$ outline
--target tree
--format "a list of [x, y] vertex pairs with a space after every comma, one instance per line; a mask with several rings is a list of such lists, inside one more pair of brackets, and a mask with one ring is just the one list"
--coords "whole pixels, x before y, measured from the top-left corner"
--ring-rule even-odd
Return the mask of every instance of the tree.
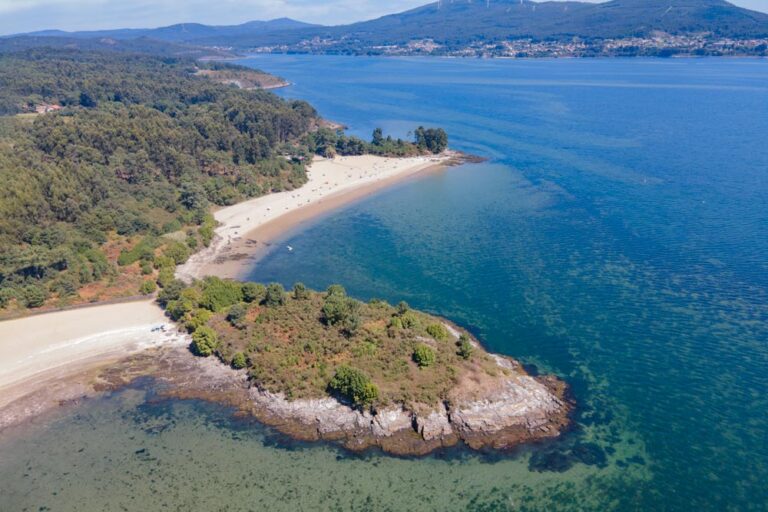
[[358, 312], [360, 307], [360, 303], [354, 299], [347, 297], [344, 288], [339, 285], [332, 285], [328, 289], [322, 308], [322, 314], [324, 322], [330, 326], [339, 326], [347, 336], [354, 335], [360, 324], [360, 320]]
[[414, 133], [415, 137], [415, 143], [420, 149], [429, 151], [435, 154], [440, 153], [446, 149], [448, 144], [448, 136], [444, 129], [440, 128], [430, 128], [426, 129], [420, 125]]
[[384, 138], [382, 129], [378, 127], [374, 129], [372, 136], [372, 144], [376, 146], [380, 146], [384, 143]]
[[177, 300], [186, 286], [184, 282], [177, 279], [170, 279], [172, 280], [164, 284], [163, 288], [158, 295], [158, 302], [163, 306], [167, 305], [171, 301]]
[[217, 312], [222, 310], [243, 300], [242, 285], [235, 281], [227, 279], [223, 279], [213, 276], [209, 276], [204, 279], [202, 289], [202, 297], [200, 301], [201, 306], [213, 312]]
[[414, 350], [412, 357], [413, 361], [421, 368], [425, 368], [430, 366], [434, 364], [436, 360], [436, 356], [434, 350], [426, 344], [418, 344]]
[[217, 334], [214, 330], [207, 326], [200, 326], [193, 334], [191, 348], [194, 354], [203, 357], [207, 357], [213, 354], [214, 351], [218, 346]]
[[247, 310], [245, 306], [241, 303], [237, 303], [230, 307], [227, 316], [227, 321], [229, 321], [231, 325], [239, 329], [243, 329], [245, 326], [245, 318], [247, 314]]
[[87, 92], [84, 91], [80, 93], [79, 102], [80, 106], [88, 108], [92, 108], [97, 106], [96, 100]]
[[379, 393], [378, 387], [374, 384], [366, 374], [360, 370], [346, 365], [338, 367], [328, 386], [331, 391], [345, 398], [358, 407], [369, 407], [378, 399]]
[[266, 289], [265, 286], [259, 283], [247, 282], [242, 285], [243, 300], [248, 303], [256, 302], [259, 303], [263, 300], [266, 293]]
[[466, 360], [470, 359], [474, 350], [473, 346], [467, 335], [462, 333], [459, 338], [457, 342], [458, 349], [457, 354], [461, 357]]
[[[185, 327], [189, 333], [193, 333], [201, 327], [206, 325], [208, 321], [212, 318], [213, 314], [208, 310], [200, 308], [195, 308], [195, 305], [182, 301], [178, 301], [185, 311], [181, 316], [183, 316], [184, 324]], [[180, 318], [177, 312], [174, 316]]]
[[310, 294], [306, 287], [303, 283], [298, 282], [293, 285], [293, 295], [295, 300], [301, 300], [309, 298]]
[[264, 305], [271, 307], [275, 307], [282, 306], [285, 301], [285, 291], [282, 285], [278, 283], [272, 283], [267, 286], [264, 301]]

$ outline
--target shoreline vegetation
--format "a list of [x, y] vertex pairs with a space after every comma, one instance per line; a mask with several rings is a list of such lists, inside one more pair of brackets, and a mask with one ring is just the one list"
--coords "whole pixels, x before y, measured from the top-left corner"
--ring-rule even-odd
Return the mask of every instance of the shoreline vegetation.
[[[462, 441], [473, 447], [504, 447], [559, 435], [569, 424], [565, 384], [553, 377], [530, 377], [515, 360], [486, 353], [475, 339], [441, 319], [381, 302], [360, 303], [335, 286], [322, 295], [297, 285], [289, 295], [280, 286], [243, 283], [221, 277], [237, 277], [284, 232], [320, 214], [413, 175], [470, 160], [469, 156], [447, 150], [448, 138], [442, 129], [416, 127], [413, 142], [388, 137], [377, 128], [368, 143], [322, 120], [306, 102], [286, 101], [233, 80], [245, 79], [241, 68], [218, 64], [202, 77], [190, 62], [64, 52], [0, 57], [0, 81], [7, 81], [12, 70], [22, 79], [0, 94], [6, 117], [0, 119], [0, 172], [16, 174], [0, 197], [4, 218], [0, 233], [7, 250], [0, 261], [0, 309], [4, 314], [153, 293], [179, 329], [175, 329], [149, 300], [92, 306], [0, 322], [0, 430], [142, 376], [156, 377], [166, 396], [224, 401], [297, 438], [338, 440], [353, 450], [376, 446], [397, 454], [421, 454]], [[48, 106], [31, 118], [18, 116], [39, 103]], [[60, 76], [53, 87], [48, 66], [57, 67]]]

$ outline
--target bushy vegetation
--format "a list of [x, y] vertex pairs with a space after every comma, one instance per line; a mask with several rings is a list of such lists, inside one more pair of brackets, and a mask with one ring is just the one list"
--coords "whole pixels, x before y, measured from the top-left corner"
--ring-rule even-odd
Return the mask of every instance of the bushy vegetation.
[[439, 323], [435, 323], [427, 326], [426, 330], [431, 336], [437, 340], [443, 341], [449, 339], [449, 333], [447, 329], [443, 324]]
[[458, 351], [457, 352], [459, 356], [466, 360], [471, 359], [474, 349], [470, 340], [468, 336], [462, 333], [459, 338], [457, 342]]
[[192, 335], [192, 340], [191, 349], [195, 354], [203, 357], [207, 357], [213, 354], [218, 345], [218, 341], [216, 332], [208, 326], [199, 326]]
[[425, 368], [431, 366], [435, 363], [436, 357], [435, 351], [429, 346], [425, 344], [418, 344], [414, 350], [412, 357], [415, 363], [421, 368]]
[[368, 154], [373, 154], [383, 156], [412, 156], [424, 154], [439, 154], [447, 148], [448, 142], [447, 132], [440, 128], [426, 128], [419, 126], [414, 133], [414, 138], [413, 142], [400, 139], [394, 139], [390, 136], [384, 137], [382, 130], [378, 128], [374, 130], [371, 141], [367, 142], [357, 137], [345, 135], [343, 131], [326, 128], [322, 128], [309, 134], [306, 139], [309, 150], [319, 155], [332, 158], [338, 155], [345, 156]]
[[[282, 393], [289, 398], [318, 398], [334, 394], [359, 408], [378, 407], [392, 403], [434, 405], [446, 399], [448, 392], [465, 374], [475, 381], [500, 372], [497, 365], [479, 349], [469, 358], [461, 355], [461, 340], [470, 340], [466, 334], [460, 339], [435, 327], [444, 325], [439, 319], [411, 309], [404, 302], [396, 308], [380, 300], [363, 303], [348, 296], [343, 287], [335, 284], [320, 294], [297, 284], [293, 293], [285, 293], [282, 287], [208, 278], [185, 288], [174, 283], [161, 291], [159, 301], [164, 304], [169, 315], [193, 333], [192, 351], [200, 356], [215, 355], [225, 364], [237, 368], [247, 368], [253, 382], [270, 391]], [[208, 300], [206, 292], [226, 290], [227, 306]], [[447, 336], [444, 340], [437, 339], [434, 334]], [[269, 299], [274, 294], [282, 300]]]
[[348, 400], [358, 407], [368, 407], [372, 405], [379, 396], [379, 392], [377, 386], [371, 382], [370, 378], [360, 370], [342, 364], [337, 370], [329, 385], [330, 390]]

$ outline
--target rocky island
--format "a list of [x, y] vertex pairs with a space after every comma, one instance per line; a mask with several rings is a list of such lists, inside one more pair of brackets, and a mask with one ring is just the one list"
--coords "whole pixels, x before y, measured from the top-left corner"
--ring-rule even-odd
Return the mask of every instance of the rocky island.
[[323, 293], [311, 291], [299, 283], [288, 293], [278, 284], [263, 285], [209, 277], [187, 286], [178, 281], [165, 287], [158, 298], [169, 316], [192, 335], [189, 351], [198, 357], [177, 353], [156, 362], [152, 373], [167, 384], [164, 394], [179, 398], [199, 398], [225, 402], [297, 439], [338, 441], [349, 449], [360, 450], [376, 446], [388, 452], [401, 455], [423, 454], [461, 441], [473, 448], [509, 448], [520, 443], [555, 437], [567, 427], [572, 406], [565, 397], [566, 385], [554, 377], [532, 377], [515, 360], [486, 352], [468, 333], [441, 319], [409, 308], [404, 302], [395, 307], [377, 299], [364, 303], [350, 297], [336, 284]]

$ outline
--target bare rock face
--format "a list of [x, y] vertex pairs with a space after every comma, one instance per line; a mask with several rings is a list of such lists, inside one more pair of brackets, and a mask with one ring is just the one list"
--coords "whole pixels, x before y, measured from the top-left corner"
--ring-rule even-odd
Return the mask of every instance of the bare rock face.
[[416, 416], [416, 427], [417, 431], [426, 441], [447, 438], [454, 433], [449, 415], [445, 405], [441, 403], [436, 411], [432, 411], [426, 416]]
[[485, 380], [460, 383], [451, 395], [449, 401], [429, 406], [422, 404], [415, 412], [395, 405], [372, 413], [352, 408], [332, 398], [288, 401], [284, 396], [254, 387], [247, 392], [256, 416], [286, 433], [304, 439], [321, 439], [338, 440], [351, 449], [364, 449], [371, 446], [378, 446], [396, 454], [422, 454], [441, 446], [448, 446], [462, 440], [474, 448], [489, 446], [504, 448], [527, 441], [556, 436], [567, 426], [570, 407], [563, 397], [566, 386], [555, 378], [539, 379], [522, 373], [518, 364], [513, 360], [496, 356], [497, 365], [509, 372]]
[[513, 426], [523, 426], [530, 429], [537, 429], [547, 423], [550, 416], [557, 413], [565, 405], [548, 388], [530, 376], [517, 376], [500, 382], [501, 386], [478, 401], [458, 402], [451, 410], [451, 422], [459, 432], [468, 432], [488, 434]]
[[553, 377], [532, 377], [526, 374], [515, 360], [494, 355], [500, 370], [496, 376], [478, 372], [457, 383], [443, 404], [427, 404], [391, 405], [374, 412], [357, 410], [330, 397], [314, 399], [288, 400], [285, 396], [254, 386], [245, 371], [232, 369], [211, 358], [197, 358], [183, 347], [131, 359], [101, 375], [104, 388], [117, 387], [142, 374], [150, 374], [162, 384], [158, 392], [161, 396], [202, 399], [227, 403], [288, 435], [301, 440], [326, 440], [339, 442], [351, 450], [362, 450], [376, 446], [390, 453], [401, 455], [420, 455], [462, 441], [472, 448], [490, 447], [504, 449], [518, 444], [558, 436], [568, 425], [572, 404], [565, 399], [566, 384]]

